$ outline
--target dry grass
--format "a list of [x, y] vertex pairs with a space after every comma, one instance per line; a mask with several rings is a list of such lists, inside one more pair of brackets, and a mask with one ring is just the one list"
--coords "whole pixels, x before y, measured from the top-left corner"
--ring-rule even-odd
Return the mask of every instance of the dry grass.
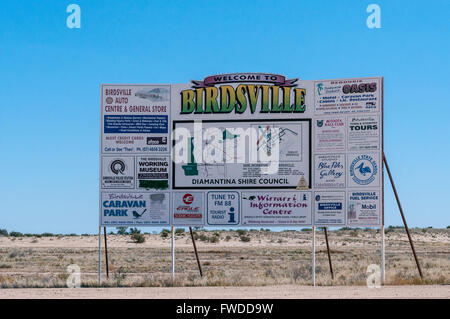
[[[252, 231], [245, 233], [251, 241], [242, 241], [242, 234], [235, 232], [209, 232], [197, 231], [199, 238], [217, 237], [217, 242], [209, 240], [198, 240], [197, 245], [205, 276], [200, 277], [188, 232], [178, 234], [176, 241], [176, 275], [175, 286], [256, 286], [288, 284], [307, 285], [311, 284], [311, 232], [280, 232]], [[0, 237], [0, 287], [65, 287], [68, 275], [66, 269], [69, 264], [78, 264], [82, 272], [82, 287], [98, 287], [97, 277], [98, 253], [96, 246], [97, 237], [60, 237], [22, 239]], [[419, 278], [404, 230], [398, 229], [388, 231], [386, 241], [386, 285], [450, 284], [450, 230], [413, 230], [413, 236], [425, 277], [423, 281]], [[170, 249], [170, 238], [164, 239], [159, 235], [147, 235], [145, 244], [133, 244], [128, 236], [111, 235], [108, 240], [110, 273], [110, 279], [104, 278], [102, 287], [172, 287]], [[318, 285], [366, 285], [366, 269], [369, 264], [380, 264], [380, 232], [376, 230], [342, 230], [329, 232], [329, 236], [335, 279], [331, 281], [323, 233], [317, 232], [316, 269], [316, 281]], [[76, 244], [82, 240], [89, 244]]]

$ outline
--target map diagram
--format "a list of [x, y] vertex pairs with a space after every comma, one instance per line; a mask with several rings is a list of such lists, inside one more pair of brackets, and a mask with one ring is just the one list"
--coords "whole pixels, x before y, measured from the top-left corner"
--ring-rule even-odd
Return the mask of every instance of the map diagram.
[[302, 161], [301, 151], [302, 141], [301, 124], [255, 124], [251, 127], [258, 129], [258, 139], [256, 142], [256, 149], [258, 153], [258, 158], [261, 158], [261, 153], [265, 153], [265, 157], [270, 156], [272, 152], [276, 147], [275, 143], [279, 143], [278, 150], [279, 148], [279, 162], [294, 161]]
[[[239, 154], [238, 149], [238, 144], [237, 139], [239, 139], [240, 135], [231, 133], [230, 131], [225, 128], [218, 128], [221, 132], [221, 138], [216, 141], [211, 141], [208, 139], [203, 139], [202, 144], [203, 163], [197, 163], [195, 159], [195, 149], [194, 137], [189, 137], [188, 152], [188, 164], [182, 166], [185, 176], [200, 176], [207, 177], [216, 176], [225, 177], [225, 163], [242, 163], [245, 159], [245, 154]], [[208, 158], [208, 152], [204, 153], [206, 149], [215, 154], [213, 155], [220, 157], [222, 161], [214, 162], [212, 156]], [[196, 132], [195, 136], [207, 136], [204, 131], [208, 128], [203, 128], [201, 132]], [[227, 151], [227, 140], [231, 142], [232, 150]]]
[[[231, 128], [219, 127], [220, 134], [220, 138], [216, 140], [208, 135], [208, 130], [212, 127], [202, 126], [201, 132], [195, 132], [193, 136], [203, 137], [201, 154], [203, 155], [202, 162], [197, 162], [195, 158], [195, 148], [194, 137], [189, 137], [188, 142], [188, 163], [181, 166], [185, 176], [212, 178], [220, 178], [227, 177], [227, 165], [239, 163], [249, 163], [250, 158], [259, 160], [269, 158], [272, 160], [282, 162], [302, 162], [302, 156], [301, 151], [302, 143], [302, 127], [300, 123], [293, 124], [289, 123], [284, 124], [264, 124], [251, 124], [250, 126], [257, 134], [251, 134], [249, 139], [236, 133], [235, 127]], [[245, 143], [245, 152], [239, 149], [239, 143]], [[279, 150], [279, 157], [271, 153], [277, 149]]]

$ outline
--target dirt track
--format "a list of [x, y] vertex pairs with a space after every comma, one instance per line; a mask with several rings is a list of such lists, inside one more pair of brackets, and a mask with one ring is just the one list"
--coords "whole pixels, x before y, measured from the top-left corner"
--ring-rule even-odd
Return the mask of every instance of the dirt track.
[[0, 299], [15, 298], [55, 298], [59, 299], [72, 298], [92, 299], [97, 298], [117, 298], [124, 299], [128, 298], [149, 299], [155, 298], [168, 299], [219, 299], [223, 298], [254, 299], [265, 298], [270, 299], [287, 298], [299, 299], [322, 298], [340, 299], [353, 298], [441, 298], [450, 299], [450, 286], [446, 285], [418, 286], [388, 286], [370, 289], [363, 286], [356, 286], [312, 287], [306, 286], [285, 285], [281, 286], [247, 287], [187, 287], [165, 288], [84, 288], [74, 289], [62, 288], [0, 289]]

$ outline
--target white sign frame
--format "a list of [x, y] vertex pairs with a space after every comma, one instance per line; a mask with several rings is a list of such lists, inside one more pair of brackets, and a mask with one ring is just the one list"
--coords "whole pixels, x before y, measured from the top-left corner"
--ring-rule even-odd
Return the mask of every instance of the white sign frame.
[[[286, 84], [305, 89], [306, 110], [302, 113], [287, 114], [283, 113], [245, 113], [238, 116], [234, 114], [180, 114], [180, 93], [184, 90], [192, 89], [193, 84], [101, 84], [100, 152], [99, 161], [100, 169], [99, 210], [102, 211], [102, 193], [169, 193], [169, 225], [175, 225], [173, 220], [174, 192], [203, 192], [202, 208], [203, 212], [202, 223], [184, 224], [182, 226], [219, 226], [208, 221], [208, 206], [208, 193], [215, 192], [219, 193], [236, 192], [238, 196], [238, 211], [239, 223], [231, 225], [226, 223], [220, 226], [241, 227], [256, 226], [282, 227], [301, 226], [336, 226], [379, 227], [384, 225], [383, 140], [384, 131], [383, 122], [383, 77], [369, 77], [363, 78], [300, 81], [286, 80]], [[297, 192], [310, 191], [310, 224], [301, 223], [289, 225], [281, 225], [276, 223], [262, 224], [243, 224], [245, 214], [243, 202], [243, 193], [250, 191], [259, 192], [280, 192], [295, 191], [295, 186], [291, 183], [288, 187], [272, 186], [239, 187], [233, 186], [223, 187], [215, 185], [210, 187], [189, 187], [185, 184], [178, 186], [175, 177], [175, 163], [169, 164], [168, 188], [157, 190], [138, 189], [138, 157], [171, 157], [173, 145], [171, 139], [172, 130], [177, 123], [201, 120], [205, 123], [222, 121], [269, 122], [309, 121], [309, 127], [309, 170], [307, 178], [307, 188]], [[152, 134], [146, 143], [164, 143], [164, 136], [168, 147], [163, 151], [151, 152], [143, 147], [138, 151], [114, 152], [104, 150], [104, 112], [105, 98], [104, 91], [106, 87], [120, 89], [142, 88], [141, 93], [133, 91], [134, 97], [141, 95], [144, 100], [147, 93], [151, 98], [160, 99], [156, 91], [149, 92], [158, 88], [167, 88], [169, 92], [164, 93], [164, 102], [149, 103], [149, 107], [166, 107], [167, 123], [167, 134]], [[376, 224], [362, 222], [349, 225], [346, 216], [344, 224], [316, 224], [315, 202], [314, 193], [319, 192], [345, 192], [345, 200], [344, 215], [347, 216], [349, 191], [380, 191], [380, 200], [376, 209], [379, 219]], [[134, 188], [110, 188], [102, 187], [103, 171], [102, 159], [111, 157], [134, 157]], [[316, 159], [328, 154], [344, 156], [344, 188], [341, 184], [325, 183], [320, 187], [315, 187], [316, 179]], [[352, 182], [350, 172], [351, 156], [356, 155], [375, 154], [377, 169], [377, 184], [369, 185], [359, 185]], [[369, 149], [364, 150], [364, 135], [349, 134], [349, 125], [353, 118], [370, 119], [366, 122], [361, 121], [362, 125], [368, 124], [371, 117], [375, 118], [378, 126], [376, 130], [365, 134], [370, 141]], [[327, 90], [326, 84], [330, 86], [328, 90], [335, 93], [341, 100], [336, 100], [337, 108], [330, 111], [318, 106], [319, 84], [326, 85], [322, 90]], [[341, 120], [345, 127], [329, 131], [320, 135], [324, 140], [317, 149], [317, 121], [330, 120]], [[235, 82], [231, 80], [216, 85], [227, 83], [235, 88], [239, 84], [250, 84], [255, 86], [267, 81], [247, 81]], [[362, 174], [373, 169], [365, 162], [353, 165], [352, 170], [359, 169]], [[347, 108], [345, 104], [352, 100], [351, 94], [359, 97], [355, 99], [355, 105]], [[101, 213], [99, 219], [99, 226], [110, 226], [103, 223]], [[337, 144], [333, 145], [333, 134], [338, 134], [336, 138]], [[350, 144], [358, 145], [359, 149], [350, 149]], [[261, 97], [257, 97], [257, 103], [261, 103]], [[109, 121], [109, 127], [117, 123]], [[129, 226], [136, 226], [131, 222]], [[349, 141], [351, 135], [353, 142]]]

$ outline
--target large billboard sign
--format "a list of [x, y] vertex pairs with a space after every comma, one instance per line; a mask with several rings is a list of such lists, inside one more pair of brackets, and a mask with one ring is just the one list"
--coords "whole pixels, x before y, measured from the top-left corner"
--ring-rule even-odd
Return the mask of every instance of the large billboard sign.
[[267, 226], [271, 227], [310, 226], [380, 226], [382, 222], [383, 194], [382, 162], [383, 112], [382, 100], [383, 80], [379, 77], [312, 81], [287, 78], [281, 75], [257, 73], [239, 73], [210, 76], [201, 81], [194, 80], [187, 84], [105, 84], [101, 86], [100, 200], [100, 226], [159, 226], [163, 225], [210, 226]]

